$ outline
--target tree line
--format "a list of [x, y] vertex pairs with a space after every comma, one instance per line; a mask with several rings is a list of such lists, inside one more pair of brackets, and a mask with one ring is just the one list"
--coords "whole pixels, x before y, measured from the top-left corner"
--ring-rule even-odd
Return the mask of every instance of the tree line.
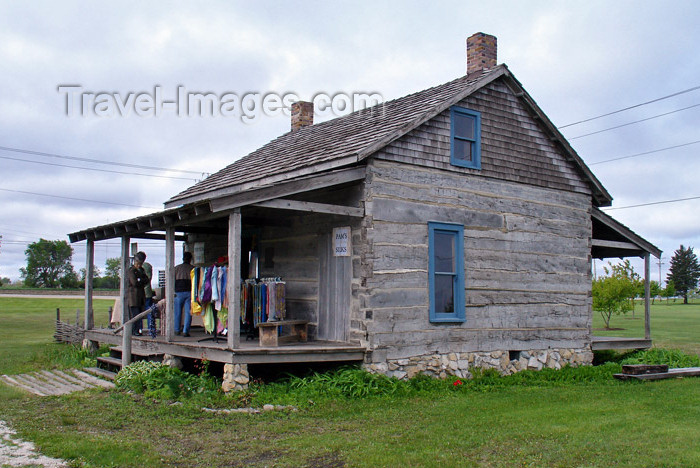
[[[58, 288], [67, 289], [84, 288], [87, 271], [83, 268], [76, 272], [71, 262], [73, 254], [73, 249], [68, 242], [61, 240], [50, 241], [40, 238], [39, 242], [30, 243], [25, 251], [27, 266], [20, 269], [21, 277], [26, 287], [39, 288]], [[120, 258], [108, 258], [105, 263], [104, 275], [97, 266], [93, 266], [93, 287], [104, 289], [119, 289], [120, 263]]]

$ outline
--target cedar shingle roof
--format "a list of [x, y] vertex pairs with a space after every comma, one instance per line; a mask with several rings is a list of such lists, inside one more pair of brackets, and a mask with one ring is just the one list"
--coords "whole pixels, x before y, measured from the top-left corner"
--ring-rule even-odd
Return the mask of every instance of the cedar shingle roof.
[[[520, 85], [512, 76], [505, 65], [500, 65], [478, 76], [468, 75], [440, 85], [331, 120], [286, 133], [185, 190], [165, 202], [168, 208], [191, 202], [215, 198], [231, 191], [232, 187], [243, 185], [242, 190], [274, 180], [290, 179], [303, 173], [314, 172], [355, 164], [497, 78], [507, 75], [519, 89]], [[581, 168], [584, 175], [592, 183], [593, 189], [605, 199], [610, 197], [600, 183], [550, 122], [545, 118], [556, 137], [564, 141], [564, 148]], [[537, 107], [531, 98], [527, 104]], [[538, 107], [537, 113], [545, 116]]]

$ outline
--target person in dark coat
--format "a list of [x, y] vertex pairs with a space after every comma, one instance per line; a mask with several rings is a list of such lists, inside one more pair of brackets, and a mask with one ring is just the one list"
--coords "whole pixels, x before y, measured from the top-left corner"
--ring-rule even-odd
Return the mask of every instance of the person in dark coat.
[[[135, 255], [133, 264], [129, 269], [127, 273], [127, 302], [129, 309], [129, 313], [130, 319], [135, 317], [144, 310], [145, 302], [145, 294], [144, 289], [149, 280], [147, 275], [142, 266], [145, 260], [145, 255], [140, 252]], [[141, 335], [142, 324], [142, 320], [138, 320], [132, 324], [132, 334], [137, 335]]]

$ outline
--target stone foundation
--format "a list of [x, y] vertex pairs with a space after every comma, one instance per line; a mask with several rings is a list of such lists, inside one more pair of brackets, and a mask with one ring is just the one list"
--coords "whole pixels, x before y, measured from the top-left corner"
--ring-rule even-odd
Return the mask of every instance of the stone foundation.
[[164, 354], [162, 362], [165, 365], [174, 368], [181, 369], [183, 368], [183, 364], [181, 358], [168, 354]]
[[424, 374], [435, 377], [442, 378], [452, 375], [462, 378], [471, 378], [470, 368], [495, 369], [505, 376], [525, 369], [540, 370], [546, 367], [559, 369], [567, 364], [571, 366], [590, 365], [593, 359], [593, 352], [589, 349], [565, 349], [527, 350], [511, 352], [507, 351], [475, 352], [424, 355], [407, 358], [391, 360], [384, 362], [364, 364], [365, 369], [373, 373], [380, 373], [401, 379], [411, 378], [418, 374]]
[[233, 391], [239, 391], [247, 389], [250, 381], [247, 364], [224, 364], [224, 372], [222, 386], [223, 391], [227, 393]]

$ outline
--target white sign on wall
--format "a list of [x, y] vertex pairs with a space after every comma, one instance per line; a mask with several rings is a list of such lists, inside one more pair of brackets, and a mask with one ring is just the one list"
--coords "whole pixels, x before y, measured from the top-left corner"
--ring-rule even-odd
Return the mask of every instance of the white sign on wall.
[[337, 257], [351, 256], [351, 227], [340, 227], [333, 229], [333, 255]]
[[193, 260], [195, 265], [201, 265], [205, 263], [205, 242], [195, 242], [194, 245]]

